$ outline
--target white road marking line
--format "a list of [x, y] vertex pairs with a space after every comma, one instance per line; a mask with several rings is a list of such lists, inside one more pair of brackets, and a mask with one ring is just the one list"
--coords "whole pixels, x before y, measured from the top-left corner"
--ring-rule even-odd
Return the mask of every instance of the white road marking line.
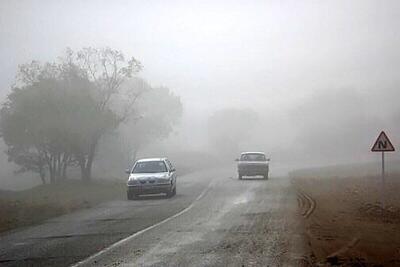
[[139, 231], [125, 238], [120, 240], [106, 248], [90, 256], [89, 257], [74, 264], [70, 266], [72, 267], [76, 267], [81, 266], [87, 264], [91, 261], [109, 251], [126, 243], [140, 235], [167, 222], [175, 218], [180, 216], [185, 213], [191, 209], [192, 209], [196, 202], [200, 200], [210, 189], [213, 182], [213, 180], [192, 203], [187, 207], [181, 211], [157, 223]]

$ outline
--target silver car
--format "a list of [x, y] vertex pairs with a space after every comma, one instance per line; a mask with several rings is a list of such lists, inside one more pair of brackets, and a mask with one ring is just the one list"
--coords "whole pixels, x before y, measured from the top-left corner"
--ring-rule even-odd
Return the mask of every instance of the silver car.
[[136, 199], [141, 195], [146, 194], [157, 194], [164, 193], [169, 197], [176, 195], [176, 170], [167, 158], [149, 158], [147, 159], [143, 159], [137, 160], [132, 168], [127, 170], [129, 177], [127, 184], [127, 197], [129, 200]]
[[239, 163], [237, 164], [238, 174], [238, 178], [241, 180], [243, 176], [263, 176], [264, 179], [268, 179], [269, 167], [269, 163], [270, 159], [267, 159], [264, 153], [262, 152], [242, 152], [240, 158], [235, 160]]

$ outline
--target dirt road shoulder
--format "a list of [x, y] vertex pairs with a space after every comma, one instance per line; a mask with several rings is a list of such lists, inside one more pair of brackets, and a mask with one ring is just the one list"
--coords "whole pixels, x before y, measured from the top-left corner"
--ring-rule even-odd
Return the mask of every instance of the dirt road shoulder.
[[0, 232], [20, 227], [38, 223], [50, 218], [75, 211], [84, 208], [89, 208], [100, 203], [125, 196], [125, 184], [121, 181], [94, 181], [88, 184], [73, 180], [55, 184], [38, 186], [28, 190], [20, 191], [10, 191], [0, 192]]
[[379, 178], [374, 176], [364, 177], [348, 177], [344, 178], [334, 177], [293, 177], [293, 182], [298, 191], [298, 204], [305, 223], [306, 232], [311, 249], [311, 257], [315, 265], [324, 266], [336, 265], [345, 266], [400, 266], [400, 260], [400, 213], [400, 182], [399, 175], [392, 175], [387, 178], [386, 194], [387, 206], [382, 210], [380, 203]]

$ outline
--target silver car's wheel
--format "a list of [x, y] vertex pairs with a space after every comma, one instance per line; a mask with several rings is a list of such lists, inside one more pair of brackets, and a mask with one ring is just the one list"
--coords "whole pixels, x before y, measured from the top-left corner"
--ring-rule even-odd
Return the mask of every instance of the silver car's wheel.
[[176, 194], [176, 186], [175, 186], [172, 192], [172, 196], [175, 196]]

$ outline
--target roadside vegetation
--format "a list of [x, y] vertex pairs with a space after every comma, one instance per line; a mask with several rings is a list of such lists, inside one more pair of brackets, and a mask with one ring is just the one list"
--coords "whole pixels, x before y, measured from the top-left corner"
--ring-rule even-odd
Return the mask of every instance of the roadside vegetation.
[[115, 155], [119, 149], [120, 158], [113, 158], [125, 164], [133, 161], [138, 151], [153, 140], [167, 137], [172, 131], [174, 125], [178, 122], [182, 112], [182, 105], [179, 97], [175, 95], [166, 87], [152, 87], [136, 75], [143, 69], [142, 64], [133, 57], [127, 58], [119, 51], [108, 48], [85, 48], [77, 52], [67, 49], [65, 54], [56, 61], [43, 63], [36, 61], [21, 65], [16, 76], [16, 80], [1, 109], [0, 118], [0, 133], [7, 147], [8, 160], [20, 166], [16, 172], [36, 172], [43, 184], [49, 183], [53, 184], [68, 179], [68, 169], [72, 168], [79, 169], [82, 181], [88, 182], [92, 180], [92, 170], [99, 153], [99, 147], [103, 146], [103, 151]]

